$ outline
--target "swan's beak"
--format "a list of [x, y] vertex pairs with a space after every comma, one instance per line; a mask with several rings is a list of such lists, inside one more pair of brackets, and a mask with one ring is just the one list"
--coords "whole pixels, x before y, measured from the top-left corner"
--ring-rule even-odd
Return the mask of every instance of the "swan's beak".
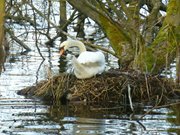
[[62, 49], [61, 47], [59, 52], [60, 56], [62, 56], [64, 53], [65, 51], [63, 46]]

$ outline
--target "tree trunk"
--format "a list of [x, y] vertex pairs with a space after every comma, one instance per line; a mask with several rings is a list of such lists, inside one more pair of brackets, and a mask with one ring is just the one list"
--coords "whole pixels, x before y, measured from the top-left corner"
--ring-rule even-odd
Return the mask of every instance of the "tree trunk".
[[[61, 27], [63, 31], [67, 32], [67, 28], [66, 23], [67, 23], [66, 8], [66, 0], [60, 0], [60, 27]], [[67, 39], [67, 36], [63, 34], [60, 34], [61, 40], [62, 41], [63, 41]]]
[[5, 51], [3, 42], [4, 40], [4, 23], [5, 9], [5, 0], [2, 0], [0, 3], [0, 14], [1, 12], [0, 17], [0, 74], [3, 68], [4, 61], [5, 55]]
[[84, 30], [84, 25], [86, 17], [84, 14], [80, 13], [78, 13], [78, 18], [77, 25], [73, 28], [75, 29], [73, 30], [77, 32], [77, 37], [79, 37], [83, 39], [84, 39], [85, 35]]
[[2, 0], [0, 3], [0, 14], [1, 12], [0, 17], [0, 45], [2, 49], [2, 44], [4, 36], [4, 24], [5, 10], [5, 0]]
[[177, 50], [176, 63], [176, 83], [179, 87], [180, 85], [180, 45], [178, 48], [177, 46]]
[[167, 14], [162, 26], [157, 36], [151, 45], [143, 49], [142, 53], [139, 54], [137, 62], [138, 66], [142, 72], [143, 71], [144, 71], [155, 74], [159, 72], [161, 70], [167, 65], [169, 66], [175, 58], [176, 56], [176, 50], [177, 48], [180, 44], [180, 2], [176, 0], [171, 0], [168, 5]]

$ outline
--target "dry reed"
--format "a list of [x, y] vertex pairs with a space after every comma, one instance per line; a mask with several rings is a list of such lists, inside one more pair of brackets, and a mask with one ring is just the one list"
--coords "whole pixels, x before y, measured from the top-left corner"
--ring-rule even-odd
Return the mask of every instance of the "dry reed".
[[63, 96], [64, 97], [71, 101], [80, 101], [101, 103], [108, 102], [129, 102], [128, 96], [128, 88], [131, 89], [131, 94], [130, 92], [132, 102], [143, 102], [156, 101], [161, 102], [168, 99], [169, 97], [174, 95], [173, 86], [171, 82], [167, 79], [156, 76], [147, 76], [133, 71], [127, 72], [121, 72], [114, 70], [92, 78], [88, 79], [81, 80], [77, 79], [72, 75], [65, 74], [61, 74], [57, 76], [52, 77], [45, 81], [40, 82], [35, 86], [29, 87], [19, 91], [19, 94], [34, 96], [45, 98], [53, 99], [55, 102], [59, 102]]

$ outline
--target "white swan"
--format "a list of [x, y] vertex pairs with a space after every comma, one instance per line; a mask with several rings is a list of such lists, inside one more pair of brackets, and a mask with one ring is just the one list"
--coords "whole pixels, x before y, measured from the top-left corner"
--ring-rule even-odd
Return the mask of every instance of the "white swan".
[[94, 52], [88, 51], [86, 51], [86, 47], [85, 46], [81, 41], [75, 40], [67, 40], [60, 44], [60, 55], [62, 55], [63, 54], [65, 50], [67, 50], [71, 47], [78, 47], [80, 52], [80, 53], [77, 59], [74, 55], [72, 61], [72, 62], [74, 70], [74, 73], [77, 78], [82, 79], [90, 78], [96, 75], [97, 74], [101, 74], [105, 69], [105, 57], [103, 53], [99, 51]]

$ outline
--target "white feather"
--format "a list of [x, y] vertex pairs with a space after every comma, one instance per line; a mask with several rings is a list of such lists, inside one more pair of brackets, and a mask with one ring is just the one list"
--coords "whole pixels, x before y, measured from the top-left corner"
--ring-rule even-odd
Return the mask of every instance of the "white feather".
[[83, 43], [79, 41], [73, 41], [73, 43], [70, 39], [70, 41], [65, 41], [66, 44], [62, 43], [61, 47], [63, 46], [67, 48], [74, 46], [79, 47], [80, 50], [82, 50], [84, 51], [81, 51], [79, 57], [77, 58], [73, 57], [72, 62], [74, 70], [74, 73], [77, 78], [81, 79], [90, 78], [98, 74], [102, 73], [105, 69], [105, 58], [103, 53], [99, 51], [95, 52], [85, 51], [87, 50], [81, 49], [85, 47]]

